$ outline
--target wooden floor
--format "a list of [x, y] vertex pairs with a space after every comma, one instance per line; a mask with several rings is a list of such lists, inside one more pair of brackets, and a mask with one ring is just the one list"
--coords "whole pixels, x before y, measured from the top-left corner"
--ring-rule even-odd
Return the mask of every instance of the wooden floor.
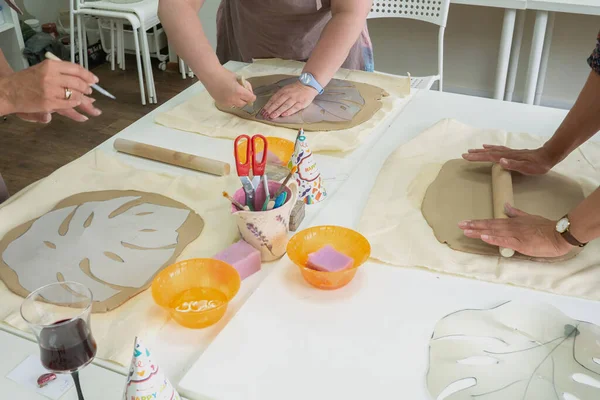
[[116, 101], [95, 93], [96, 105], [103, 112], [101, 116], [93, 118], [84, 123], [79, 123], [55, 114], [51, 123], [47, 125], [28, 123], [10, 115], [5, 122], [0, 117], [0, 171], [12, 195], [30, 184], [48, 175], [60, 167], [79, 157], [179, 93], [197, 81], [195, 78], [182, 79], [181, 75], [175, 71], [160, 71], [155, 64], [154, 73], [155, 83], [159, 104], [142, 106], [139, 90], [139, 84], [134, 58], [126, 60], [127, 70], [110, 71], [110, 64], [104, 64], [92, 70], [99, 77], [101, 86], [117, 97]]

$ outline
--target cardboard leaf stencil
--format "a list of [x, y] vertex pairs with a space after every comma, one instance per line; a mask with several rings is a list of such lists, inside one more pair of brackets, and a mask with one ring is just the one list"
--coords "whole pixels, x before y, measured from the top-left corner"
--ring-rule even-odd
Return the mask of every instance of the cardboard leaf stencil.
[[438, 322], [430, 342], [430, 365], [427, 377], [428, 389], [433, 399], [464, 400], [593, 400], [600, 399], [600, 327], [589, 323], [573, 320], [549, 305], [533, 305], [509, 302], [491, 310], [464, 310], [448, 315]]
[[202, 219], [191, 210], [183, 205], [160, 195], [133, 191], [105, 191], [79, 194], [64, 200], [50, 212], [11, 231], [0, 242], [0, 276], [11, 290], [23, 296], [46, 284], [59, 281], [76, 281], [89, 287], [94, 297], [94, 311], [106, 311], [117, 307], [129, 298], [147, 288], [155, 274], [174, 261], [188, 243], [197, 238], [203, 227]]

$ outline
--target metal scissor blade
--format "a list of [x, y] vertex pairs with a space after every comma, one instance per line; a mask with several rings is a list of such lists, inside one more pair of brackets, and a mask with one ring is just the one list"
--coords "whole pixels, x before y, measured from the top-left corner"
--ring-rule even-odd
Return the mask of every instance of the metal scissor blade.
[[245, 193], [246, 204], [250, 209], [252, 212], [254, 209], [254, 202], [255, 190], [252, 184], [252, 182], [248, 177], [244, 176], [243, 176], [239, 178], [241, 182]]

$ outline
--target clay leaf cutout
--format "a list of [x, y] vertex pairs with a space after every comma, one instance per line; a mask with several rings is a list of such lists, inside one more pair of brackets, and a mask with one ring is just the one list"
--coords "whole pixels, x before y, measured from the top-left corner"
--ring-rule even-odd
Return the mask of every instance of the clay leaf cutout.
[[[33, 221], [27, 229], [8, 244], [1, 254], [3, 263], [17, 275], [19, 284], [27, 294], [44, 285], [59, 281], [76, 281], [89, 287], [93, 294], [95, 302], [104, 302], [121, 293], [135, 291], [145, 287], [154, 275], [173, 260], [182, 250], [179, 242], [189, 243], [190, 238], [182, 238], [179, 231], [193, 212], [176, 202], [158, 195], [139, 193], [139, 196], [119, 196], [96, 201], [88, 201], [55, 209]], [[159, 198], [157, 202], [146, 202], [148, 195]], [[2, 271], [1, 277], [6, 281], [6, 271]], [[170, 200], [174, 205], [166, 205]], [[0, 251], [5, 247], [0, 243]], [[200, 224], [198, 233], [203, 228]]]
[[509, 399], [514, 400], [591, 400], [600, 398], [600, 327], [592, 324], [571, 319], [553, 307], [542, 304], [534, 305], [509, 302], [490, 310], [464, 310], [448, 315], [438, 322], [430, 342], [430, 363], [427, 379], [428, 389], [433, 399], [464, 400], [468, 399], [491, 400]]

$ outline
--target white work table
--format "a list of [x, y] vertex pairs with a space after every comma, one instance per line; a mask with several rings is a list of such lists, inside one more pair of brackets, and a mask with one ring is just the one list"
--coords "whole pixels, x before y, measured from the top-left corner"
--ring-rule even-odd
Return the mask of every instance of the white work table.
[[[154, 121], [156, 114], [169, 110], [193, 97], [204, 90], [201, 84], [197, 83], [101, 144], [96, 148], [116, 157], [125, 163], [140, 169], [175, 175], [197, 175], [197, 172], [119, 153], [113, 149], [114, 139], [123, 138], [231, 163], [232, 173], [236, 174], [233, 152], [233, 141], [228, 139], [220, 139], [177, 130], [158, 125]], [[195, 359], [201, 355], [222, 328], [244, 303], [272, 269], [275, 263], [265, 263], [261, 271], [244, 280], [239, 292], [229, 306], [226, 316], [214, 326], [200, 330], [186, 329], [171, 321], [163, 328], [154, 340], [148, 340], [144, 343], [151, 349], [156, 360], [174, 384], [178, 382]], [[393, 120], [400, 114], [402, 110], [394, 110], [374, 131], [359, 148], [343, 156], [317, 154], [317, 164], [322, 174], [329, 199], [333, 198], [337, 190], [348, 178], [354, 169], [358, 167], [370, 148], [389, 127]], [[97, 359], [94, 363], [115, 372], [124, 385], [128, 369]], [[301, 228], [306, 227], [328, 202], [309, 206]], [[0, 329], [34, 340], [32, 335], [22, 333], [10, 327], [0, 325]], [[240, 70], [246, 63], [229, 62], [225, 66], [232, 71]], [[20, 353], [5, 361], [16, 364], [27, 357]], [[86, 400], [105, 399], [102, 393], [91, 393]], [[0, 339], [0, 355], [9, 350]], [[7, 380], [0, 377], [0, 392]], [[81, 373], [82, 378], [90, 372], [84, 369]], [[407, 97], [405, 101], [409, 102], [412, 97]], [[41, 398], [32, 393], [33, 398]]]
[[[521, 288], [455, 277], [414, 268], [401, 268], [370, 261], [360, 268], [354, 281], [344, 288], [334, 291], [320, 291], [305, 283], [296, 266], [284, 257], [179, 384], [187, 397], [216, 400], [341, 399], [429, 399], [425, 384], [425, 376], [428, 365], [428, 344], [436, 322], [449, 313], [468, 308], [490, 308], [510, 300], [541, 302], [552, 304], [573, 318], [600, 324], [600, 303], [554, 295]], [[313, 221], [313, 225], [341, 225], [355, 228], [379, 170], [389, 154], [401, 145], [443, 118], [454, 118], [473, 126], [497, 128], [546, 136], [551, 135], [565, 116], [565, 111], [435, 92], [419, 92], [386, 133], [373, 147], [349, 180]]]
[[[574, 317], [599, 323], [600, 307], [597, 303], [543, 294], [529, 290], [489, 284], [416, 270], [397, 268], [370, 262], [360, 271], [351, 285], [338, 291], [323, 292], [306, 285], [285, 256], [280, 262], [267, 265], [262, 272], [246, 280], [224, 319], [218, 325], [202, 330], [187, 330], [170, 321], [154, 341], [146, 343], [152, 350], [156, 360], [176, 386], [190, 367], [190, 358], [200, 360], [196, 367], [201, 368], [216, 357], [210, 344], [223, 328], [227, 327], [217, 340], [226, 340], [239, 324], [255, 318], [244, 311], [269, 294], [267, 283], [276, 284], [278, 289], [272, 293], [276, 305], [272, 310], [264, 309], [256, 316], [256, 322], [246, 326], [249, 336], [260, 333], [261, 319], [284, 313], [287, 301], [301, 293], [313, 299], [312, 307], [319, 313], [319, 301], [335, 302], [342, 312], [342, 320], [328, 320], [329, 324], [346, 326], [351, 315], [342, 310], [363, 300], [369, 305], [373, 291], [390, 300], [383, 301], [380, 313], [393, 314], [393, 328], [406, 319], [416, 328], [383, 335], [387, 344], [394, 337], [401, 346], [390, 348], [391, 353], [413, 349], [402, 357], [415, 359], [417, 364], [412, 373], [401, 379], [395, 375], [399, 371], [389, 371], [383, 375], [389, 382], [376, 391], [383, 398], [391, 398], [394, 393], [414, 393], [415, 397], [401, 396], [396, 398], [423, 398], [421, 365], [426, 354], [422, 347], [431, 333], [432, 324], [445, 313], [464, 306], [483, 307], [494, 305], [498, 301], [522, 296], [545, 300], [557, 305]], [[390, 152], [442, 118], [455, 118], [470, 125], [499, 128], [547, 136], [552, 134], [565, 116], [565, 111], [436, 92], [417, 92], [404, 110], [393, 115], [360, 148], [343, 158], [317, 153], [316, 158], [331, 195], [325, 202], [309, 207], [303, 228], [317, 224], [333, 223], [341, 225], [355, 226], [380, 167]], [[179, 150], [233, 163], [232, 141], [212, 138], [162, 127], [153, 123], [156, 113], [168, 110], [202, 90], [201, 85], [194, 85], [161, 107], [141, 119], [115, 136]], [[3, 376], [31, 353], [36, 354], [38, 346], [24, 339], [5, 335], [0, 331], [0, 354], [9, 354], [0, 364], [4, 373], [0, 380], [0, 392], [21, 399], [42, 399], [36, 394], [20, 397], [22, 391]], [[87, 388], [119, 385], [119, 393], [125, 382], [125, 369], [99, 361], [81, 372], [87, 400], [113, 399], [112, 393]], [[98, 147], [139, 168], [173, 174], [196, 174], [190, 171], [124, 155], [113, 153], [113, 138]], [[196, 370], [185, 379], [184, 393], [200, 400], [204, 388], [194, 386], [194, 381], [202, 382]], [[347, 344], [365, 339], [364, 331], [344, 330]], [[244, 379], [236, 370], [225, 377], [233, 384], [240, 384]], [[264, 369], [271, 355], [267, 354], [256, 362]], [[365, 353], [365, 362], [377, 361], [374, 355]], [[266, 383], [266, 375], [255, 383], [261, 389]], [[357, 388], [356, 393], [365, 393], [357, 386], [359, 379], [347, 388]], [[299, 313], [296, 326], [302, 326], [305, 317]], [[416, 299], [428, 293], [429, 297], [423, 300], [423, 308]], [[243, 64], [233, 63], [227, 66], [234, 71]], [[373, 313], [369, 322], [384, 314]], [[302, 303], [299, 310], [307, 311], [307, 304]], [[305, 359], [299, 355], [297, 369]], [[273, 340], [273, 350], [281, 342]], [[110, 373], [99, 366], [115, 370]], [[325, 369], [329, 367], [325, 362], [320, 368]], [[393, 388], [388, 384], [395, 378]], [[262, 347], [264, 340], [255, 344]], [[281, 384], [291, 382], [282, 379]], [[282, 302], [275, 300], [281, 296]]]

